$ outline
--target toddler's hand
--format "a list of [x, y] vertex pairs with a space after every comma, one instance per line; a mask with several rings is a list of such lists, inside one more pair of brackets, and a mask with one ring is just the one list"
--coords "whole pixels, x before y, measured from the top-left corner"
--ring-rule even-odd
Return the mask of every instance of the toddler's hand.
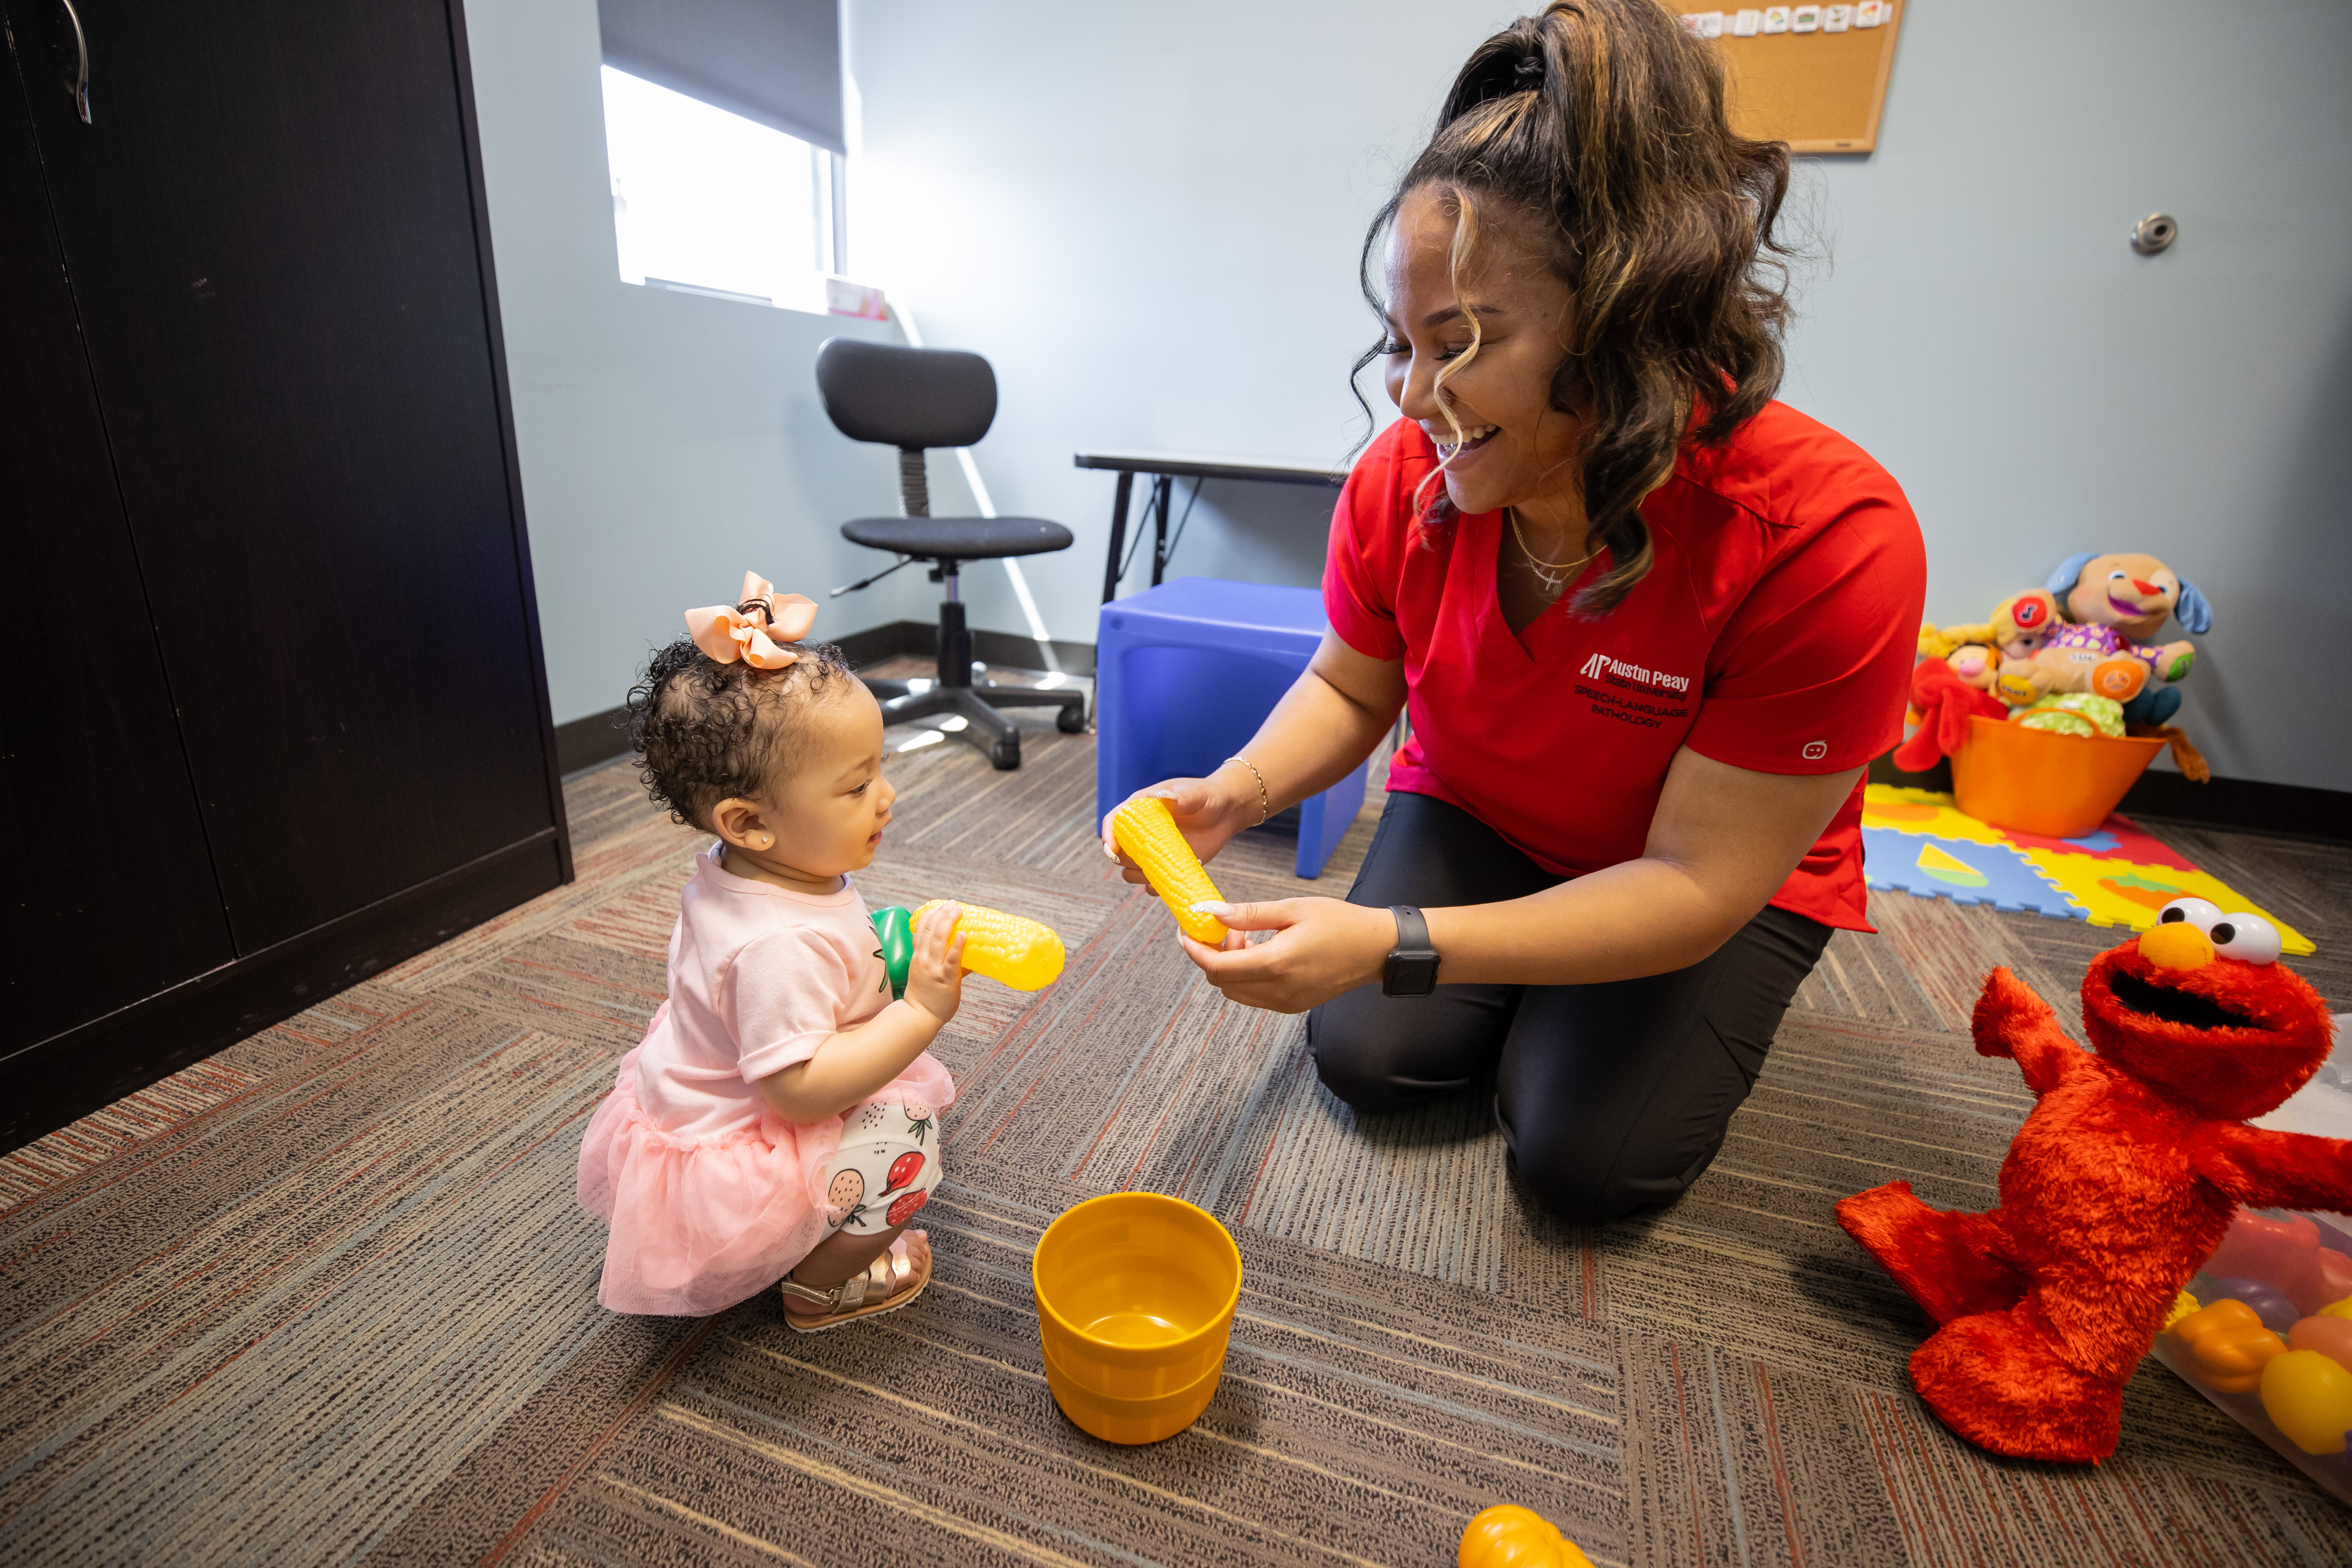
[[961, 963], [966, 940], [953, 930], [961, 913], [961, 906], [950, 901], [925, 913], [913, 931], [913, 947], [904, 999], [929, 1015], [943, 1028], [959, 1010], [963, 970]]

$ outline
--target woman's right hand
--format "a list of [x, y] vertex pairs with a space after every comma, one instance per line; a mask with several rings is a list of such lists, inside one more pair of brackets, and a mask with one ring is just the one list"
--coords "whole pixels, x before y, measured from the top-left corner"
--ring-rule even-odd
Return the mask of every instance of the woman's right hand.
[[[1212, 859], [1236, 833], [1256, 823], [1261, 805], [1255, 778], [1244, 773], [1250, 785], [1244, 800], [1221, 774], [1238, 769], [1229, 763], [1213, 777], [1168, 779], [1138, 791], [1129, 799], [1159, 797], [1168, 801], [1176, 826], [1199, 858], [1204, 863]], [[1143, 885], [1146, 877], [1117, 846], [1109, 815], [1099, 825], [1105, 855], [1121, 867], [1124, 880]]]

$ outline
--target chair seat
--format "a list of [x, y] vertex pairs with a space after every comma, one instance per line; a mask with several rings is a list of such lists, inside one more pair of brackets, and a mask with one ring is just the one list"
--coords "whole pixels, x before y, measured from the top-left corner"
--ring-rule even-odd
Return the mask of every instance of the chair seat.
[[1066, 550], [1075, 539], [1066, 527], [1044, 520], [1022, 517], [878, 517], [854, 520], [842, 525], [842, 535], [859, 545], [924, 558], [971, 560], [1022, 556]]

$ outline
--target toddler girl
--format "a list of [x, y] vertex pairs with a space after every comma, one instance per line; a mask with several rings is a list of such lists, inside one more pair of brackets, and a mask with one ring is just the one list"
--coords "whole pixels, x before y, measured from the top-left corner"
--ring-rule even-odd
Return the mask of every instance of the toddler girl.
[[691, 637], [657, 652], [630, 698], [633, 741], [649, 795], [679, 820], [717, 835], [685, 889], [667, 961], [668, 994], [586, 1130], [579, 1163], [578, 1199], [611, 1228], [598, 1300], [614, 1311], [679, 1315], [715, 1313], [779, 1281], [790, 1326], [811, 1332], [906, 1305], [928, 1284], [931, 1257], [923, 1231], [901, 1231], [940, 1178], [936, 1113], [953, 1098], [952, 1079], [926, 1048], [959, 1008], [961, 973], [952, 904], [919, 922], [903, 1000], [893, 1001], [875, 931], [849, 874], [871, 864], [896, 794], [881, 775], [883, 726], [877, 704], [832, 646], [793, 647], [812, 626], [816, 605], [747, 573], [740, 604], [688, 612]]

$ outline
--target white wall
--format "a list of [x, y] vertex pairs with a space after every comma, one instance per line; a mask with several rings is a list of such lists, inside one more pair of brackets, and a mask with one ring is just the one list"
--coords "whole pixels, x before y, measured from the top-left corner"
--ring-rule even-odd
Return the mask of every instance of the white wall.
[[681, 635], [687, 607], [731, 600], [747, 567], [821, 602], [816, 634], [825, 637], [898, 619], [929, 617], [932, 592], [913, 569], [860, 595], [827, 602], [824, 592], [887, 563], [838, 538], [842, 520], [897, 511], [896, 454], [842, 438], [826, 419], [814, 390], [813, 357], [828, 335], [894, 336], [878, 325], [644, 289], [620, 281], [604, 149], [596, 0], [469, 0], [466, 7], [512, 396], [554, 719], [560, 723], [618, 706], [648, 648]]
[[[2221, 10], [2197, 0], [1913, 0], [1874, 157], [1809, 163], [1806, 188], [1836, 263], [1809, 284], [1784, 396], [1860, 440], [1904, 482], [1927, 531], [1931, 616], [1970, 621], [2077, 549], [2149, 549], [2200, 585], [2217, 607], [2182, 717], [2222, 774], [2341, 789], [2352, 785], [2352, 701], [2314, 654], [2352, 622], [2352, 511], [2331, 464], [2352, 383], [2352, 218], [2344, 163], [2352, 137], [2352, 10], [2338, 0], [2273, 0]], [[997, 366], [1004, 408], [978, 458], [1000, 509], [1056, 518], [1078, 531], [1077, 549], [1028, 565], [1054, 636], [1091, 641], [1112, 479], [1069, 467], [1079, 447], [1150, 447], [1338, 458], [1360, 434], [1345, 370], [1372, 331], [1354, 284], [1360, 235], [1468, 48], [1521, 8], [1484, 0], [1442, 7], [1398, 0], [1202, 0], [1175, 9], [1040, 0], [995, 8], [924, 0], [849, 0], [851, 68], [863, 100], [863, 144], [852, 173], [852, 265], [910, 300], [929, 342], [980, 350]], [[1211, 485], [1175, 565], [1180, 572], [1314, 583], [1328, 500], [1312, 492]], [[2127, 250], [2130, 225], [2159, 207], [2181, 219], [2182, 239], [2156, 259]], [[971, 574], [975, 625], [1023, 626], [999, 572]]]
[[[1062, 521], [1080, 536], [1073, 551], [1024, 563], [1053, 636], [1093, 642], [1114, 476], [1071, 467], [1077, 448], [1146, 447], [1343, 461], [1365, 431], [1346, 369], [1374, 331], [1354, 280], [1363, 226], [1415, 151], [1459, 58], [1514, 12], [1509, 5], [1206, 1], [1175, 8], [1028, 0], [1015, 6], [970, 6], [929, 0], [848, 0], [849, 66], [862, 100], [862, 142], [851, 155], [851, 267], [911, 305], [927, 342], [984, 352], [997, 369], [1002, 403], [994, 431], [975, 455], [999, 510]], [[1210, 483], [1175, 560], [1176, 572], [1315, 584], [1333, 494], [1329, 490]], [[969, 579], [975, 624], [1012, 630], [1023, 624], [1001, 574], [983, 568]], [[1141, 554], [1129, 585], [1149, 582]]]

